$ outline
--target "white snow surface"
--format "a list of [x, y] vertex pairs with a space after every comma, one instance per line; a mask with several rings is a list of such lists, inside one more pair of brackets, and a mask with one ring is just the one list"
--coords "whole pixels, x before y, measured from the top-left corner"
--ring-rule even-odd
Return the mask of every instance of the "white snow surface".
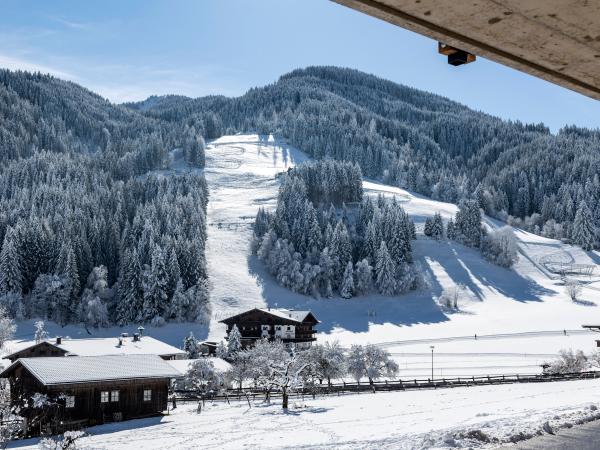
[[[258, 401], [249, 409], [246, 400], [215, 403], [207, 402], [201, 414], [196, 414], [196, 404], [181, 404], [167, 416], [98, 426], [88, 429], [89, 436], [80, 441], [83, 447], [96, 449], [149, 450], [169, 448], [181, 450], [193, 449], [288, 448], [383, 449], [470, 448], [495, 448], [502, 443], [526, 438], [541, 433], [546, 421], [553, 430], [598, 418], [597, 406], [600, 401], [600, 380], [530, 384], [486, 386], [435, 390], [336, 396], [313, 399], [291, 399], [289, 413], [283, 413], [279, 401], [266, 405]], [[12, 444], [23, 449], [34, 449], [37, 441], [33, 439]]]

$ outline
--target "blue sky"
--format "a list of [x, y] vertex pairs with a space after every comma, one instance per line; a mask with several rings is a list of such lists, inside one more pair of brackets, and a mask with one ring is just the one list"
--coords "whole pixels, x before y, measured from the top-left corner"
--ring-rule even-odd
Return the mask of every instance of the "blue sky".
[[325, 0], [112, 0], [92, 1], [70, 0], [3, 0], [0, 21], [0, 67], [44, 71], [75, 81], [116, 102], [139, 100], [153, 94], [177, 94], [196, 96], [211, 94], [241, 95], [249, 88], [273, 82], [282, 74], [296, 68], [311, 65], [335, 65], [359, 69], [394, 81], [449, 97], [473, 108], [506, 118], [528, 122], [545, 122], [555, 131], [566, 124], [600, 128], [600, 102], [480, 58], [476, 63], [457, 68], [447, 65], [443, 56], [436, 54], [436, 42]]

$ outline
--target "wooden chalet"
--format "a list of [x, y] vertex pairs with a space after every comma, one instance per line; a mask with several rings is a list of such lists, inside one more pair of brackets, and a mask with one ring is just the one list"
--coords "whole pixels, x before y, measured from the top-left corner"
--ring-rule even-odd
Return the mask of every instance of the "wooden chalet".
[[25, 358], [59, 356], [98, 356], [107, 355], [140, 354], [157, 355], [166, 360], [186, 358], [186, 352], [149, 336], [142, 336], [136, 333], [131, 336], [124, 332], [122, 335], [114, 338], [101, 338], [73, 339], [58, 337], [56, 339], [39, 342], [29, 341], [18, 343], [11, 353], [3, 358], [13, 362], [20, 358]]
[[84, 357], [76, 356], [59, 358], [49, 357], [20, 358], [3, 371], [0, 376], [9, 380], [12, 406], [20, 407], [19, 415], [25, 419], [25, 431], [27, 436], [50, 433], [54, 434], [83, 427], [110, 422], [158, 415], [167, 410], [168, 392], [172, 380], [181, 377], [181, 373], [157, 355], [108, 355]]
[[234, 325], [236, 325], [242, 337], [242, 346], [246, 347], [261, 339], [280, 340], [287, 344], [294, 344], [300, 347], [309, 347], [316, 339], [316, 332], [315, 327], [319, 322], [312, 312], [270, 308], [262, 309], [256, 308], [220, 321], [227, 325], [227, 339]]

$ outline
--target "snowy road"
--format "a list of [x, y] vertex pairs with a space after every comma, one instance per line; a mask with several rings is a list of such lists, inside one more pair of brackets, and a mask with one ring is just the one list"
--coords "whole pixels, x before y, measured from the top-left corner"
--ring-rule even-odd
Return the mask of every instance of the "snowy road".
[[598, 450], [600, 447], [600, 420], [589, 423], [562, 430], [556, 435], [545, 435], [533, 438], [523, 443], [513, 446], [503, 448], [502, 450]]

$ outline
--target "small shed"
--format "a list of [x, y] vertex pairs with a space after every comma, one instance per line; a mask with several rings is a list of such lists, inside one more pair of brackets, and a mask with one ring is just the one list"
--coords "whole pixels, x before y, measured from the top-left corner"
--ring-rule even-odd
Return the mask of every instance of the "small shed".
[[20, 407], [20, 414], [26, 421], [25, 427], [27, 435], [36, 435], [44, 433], [60, 433], [66, 430], [110, 422], [158, 415], [167, 409], [169, 388], [173, 379], [181, 377], [181, 373], [157, 355], [107, 355], [103, 356], [89, 356], [20, 358], [3, 371], [0, 377], [9, 379], [11, 390], [11, 405]]

